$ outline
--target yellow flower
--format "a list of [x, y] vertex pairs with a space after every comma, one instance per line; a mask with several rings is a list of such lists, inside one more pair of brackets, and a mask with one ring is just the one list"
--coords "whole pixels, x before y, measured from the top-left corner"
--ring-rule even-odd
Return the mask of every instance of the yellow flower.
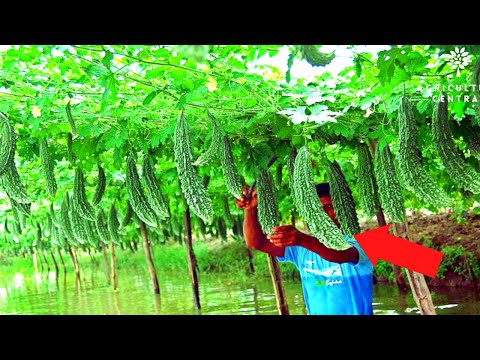
[[41, 116], [41, 109], [37, 106], [36, 105], [31, 108], [31, 112], [34, 118], [37, 118]]
[[207, 81], [206, 86], [211, 93], [217, 89], [217, 81], [212, 77], [208, 77], [208, 83]]

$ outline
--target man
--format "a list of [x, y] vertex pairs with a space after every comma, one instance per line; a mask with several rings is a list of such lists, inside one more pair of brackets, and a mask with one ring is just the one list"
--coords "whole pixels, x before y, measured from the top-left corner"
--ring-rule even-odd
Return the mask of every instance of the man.
[[[346, 241], [352, 244], [351, 248], [339, 251], [328, 248], [312, 236], [299, 231], [293, 225], [279, 226], [272, 229], [272, 234], [266, 236], [262, 231], [257, 216], [257, 198], [255, 189], [248, 197], [248, 185], [243, 190], [243, 196], [242, 200], [235, 199], [236, 205], [244, 210], [244, 237], [248, 247], [276, 256], [280, 262], [293, 262], [300, 272], [304, 298], [308, 314], [314, 315], [331, 314], [362, 315], [372, 315], [373, 266], [356, 240], [344, 235]], [[335, 215], [328, 183], [317, 184], [317, 193], [325, 211], [338, 227], [341, 227]]]

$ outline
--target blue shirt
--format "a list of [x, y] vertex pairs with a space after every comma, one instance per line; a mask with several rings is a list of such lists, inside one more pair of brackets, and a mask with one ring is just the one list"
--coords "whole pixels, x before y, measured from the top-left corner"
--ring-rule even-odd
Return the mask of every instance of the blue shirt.
[[365, 253], [356, 240], [344, 235], [346, 241], [353, 244], [359, 252], [359, 260], [357, 264], [349, 263], [336, 263], [327, 261], [317, 254], [301, 246], [289, 246], [285, 248], [284, 256], [277, 259], [281, 262], [293, 262], [300, 272], [305, 303], [309, 315], [373, 315], [372, 305], [373, 295], [373, 267]]

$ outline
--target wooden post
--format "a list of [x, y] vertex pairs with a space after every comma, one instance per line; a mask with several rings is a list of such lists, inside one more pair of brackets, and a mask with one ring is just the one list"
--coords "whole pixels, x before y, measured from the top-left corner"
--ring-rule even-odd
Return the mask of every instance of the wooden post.
[[[424, 275], [407, 269], [407, 276], [414, 299], [422, 315], [436, 315], [436, 314], [430, 292], [427, 285], [425, 281]], [[408, 226], [404, 224], [397, 224], [395, 223], [393, 227], [394, 234], [409, 240]]]
[[99, 241], [101, 242], [102, 253], [104, 265], [104, 269], [108, 285], [109, 283], [110, 285], [110, 270], [108, 262], [107, 252], [106, 247], [103, 241]]
[[64, 271], [65, 274], [67, 272], [65, 263], [63, 257], [61, 253], [61, 249], [59, 247], [57, 250], [62, 264]]
[[151, 247], [149, 242], [148, 235], [145, 223], [140, 220], [140, 229], [143, 242], [143, 246], [147, 264], [151, 279], [154, 289], [154, 294], [159, 294], [160, 292], [158, 281], [156, 273], [153, 259], [151, 251]]
[[199, 287], [197, 274], [196, 267], [196, 260], [193, 248], [192, 241], [192, 235], [191, 220], [189, 207], [184, 200], [185, 208], [184, 214], [185, 236], [185, 240], [187, 251], [187, 259], [192, 288], [193, 292], [193, 297], [194, 303], [196, 310], [201, 308], [199, 293]]
[[58, 265], [54, 256], [53, 250], [51, 249], [50, 248], [50, 253], [53, 261], [56, 273], [57, 278], [58, 276], [59, 270]]
[[47, 275], [50, 271], [50, 268], [47, 258], [45, 254], [45, 251], [40, 251], [41, 254], [43, 259], [46, 264], [47, 270]]
[[44, 270], [44, 266], [42, 258], [41, 249], [40, 251], [37, 247], [36, 249], [35, 247], [34, 252], [37, 256], [36, 257], [37, 261], [40, 265], [40, 271], [42, 274]]
[[288, 304], [285, 295], [284, 289], [282, 284], [281, 273], [278, 265], [278, 261], [275, 256], [268, 254], [268, 263], [273, 285], [274, 287], [275, 295], [277, 304], [277, 308], [280, 315], [289, 315]]
[[70, 257], [71, 257], [77, 279], [79, 280], [80, 278], [80, 272], [79, 265], [77, 259], [75, 255], [74, 249], [73, 249], [69, 246], [68, 245], [68, 250]]
[[116, 261], [115, 246], [113, 240], [113, 239], [110, 240], [110, 244], [111, 266], [111, 270], [112, 282], [114, 291], [118, 290], [117, 289], [117, 281], [118, 277], [117, 276], [116, 265]]

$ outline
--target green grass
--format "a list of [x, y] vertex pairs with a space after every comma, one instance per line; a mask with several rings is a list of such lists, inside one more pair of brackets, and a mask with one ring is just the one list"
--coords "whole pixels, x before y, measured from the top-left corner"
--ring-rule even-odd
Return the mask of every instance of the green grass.
[[[226, 273], [241, 277], [251, 276], [248, 258], [244, 242], [232, 240], [220, 243], [198, 241], [193, 245], [197, 261], [197, 268], [200, 273]], [[447, 272], [452, 272], [467, 280], [474, 280], [480, 278], [480, 266], [474, 254], [468, 251], [460, 245], [444, 246], [441, 250], [444, 255], [437, 274], [438, 279], [444, 279]], [[185, 246], [174, 242], [170, 242], [166, 244], [156, 244], [152, 246], [155, 265], [157, 272], [162, 273], [167, 272], [188, 273], [186, 250]], [[5, 278], [9, 278], [18, 272], [27, 274], [34, 272], [32, 258], [14, 257], [8, 257], [0, 253], [0, 281]], [[123, 251], [117, 247], [117, 265], [119, 269], [139, 268], [148, 273], [146, 261], [140, 245], [138, 250], [134, 254], [129, 250]], [[84, 252], [77, 252], [81, 270], [94, 267], [103, 269], [103, 258], [101, 253], [96, 253], [92, 256]], [[254, 256], [255, 276], [264, 277], [270, 277], [268, 266], [267, 255], [258, 251], [253, 251]], [[394, 283], [394, 278], [391, 264], [380, 260], [375, 269], [375, 274], [378, 280]], [[283, 278], [299, 279], [299, 273], [293, 264], [283, 262], [280, 266]], [[63, 257], [69, 273], [74, 271], [69, 255], [63, 252]], [[49, 253], [48, 258], [51, 271], [53, 270], [53, 264]], [[62, 269], [58, 255], [55, 253], [59, 267]]]
[[[212, 248], [203, 242], [197, 242], [194, 246], [195, 255], [199, 272], [212, 273], [234, 273], [238, 276], [250, 276], [250, 267], [245, 245], [239, 241], [230, 241], [222, 244], [222, 246]], [[152, 248], [156, 270], [162, 272], [188, 272], [186, 249], [183, 245], [173, 244], [167, 244], [165, 245], [154, 245]], [[118, 251], [117, 258], [117, 263], [119, 268], [140, 267], [147, 271], [147, 266], [142, 250], [135, 253]], [[267, 256], [260, 252], [254, 250], [254, 263], [256, 276], [270, 276], [268, 268]], [[293, 264], [281, 264], [282, 275], [289, 278], [299, 278], [298, 272]]]
[[478, 260], [474, 254], [468, 251], [461, 245], [456, 245], [452, 246], [443, 246], [441, 249], [443, 257], [436, 276], [440, 279], [444, 279], [446, 274], [450, 271], [460, 276], [468, 281], [472, 281], [476, 279], [480, 278], [480, 267]]
[[[248, 258], [244, 242], [231, 240], [216, 246], [200, 241], [193, 244], [199, 273], [227, 273], [242, 277], [251, 276]], [[163, 245], [159, 244], [153, 245], [152, 249], [156, 271], [162, 273], [167, 272], [188, 273], [186, 249], [184, 245], [171, 242]], [[33, 261], [31, 257], [26, 258], [14, 257], [6, 257], [0, 254], [0, 279], [10, 277], [19, 272], [27, 274], [34, 273]], [[137, 252], [133, 253], [129, 250], [122, 251], [120, 248], [116, 248], [117, 264], [118, 269], [128, 269], [137, 268], [148, 273], [148, 270], [142, 247], [140, 245]], [[77, 251], [80, 269], [103, 268], [103, 255], [97, 252], [91, 256], [85, 252]], [[268, 266], [267, 255], [258, 251], [253, 251], [254, 256], [255, 276], [270, 277]], [[293, 279], [299, 279], [299, 274], [293, 263], [279, 264], [283, 277]], [[73, 272], [72, 262], [68, 254], [62, 252], [68, 272]], [[51, 272], [54, 268], [50, 255], [48, 259]], [[54, 253], [61, 271], [63, 271], [58, 255]], [[110, 255], [108, 251], [108, 261], [110, 261]]]

